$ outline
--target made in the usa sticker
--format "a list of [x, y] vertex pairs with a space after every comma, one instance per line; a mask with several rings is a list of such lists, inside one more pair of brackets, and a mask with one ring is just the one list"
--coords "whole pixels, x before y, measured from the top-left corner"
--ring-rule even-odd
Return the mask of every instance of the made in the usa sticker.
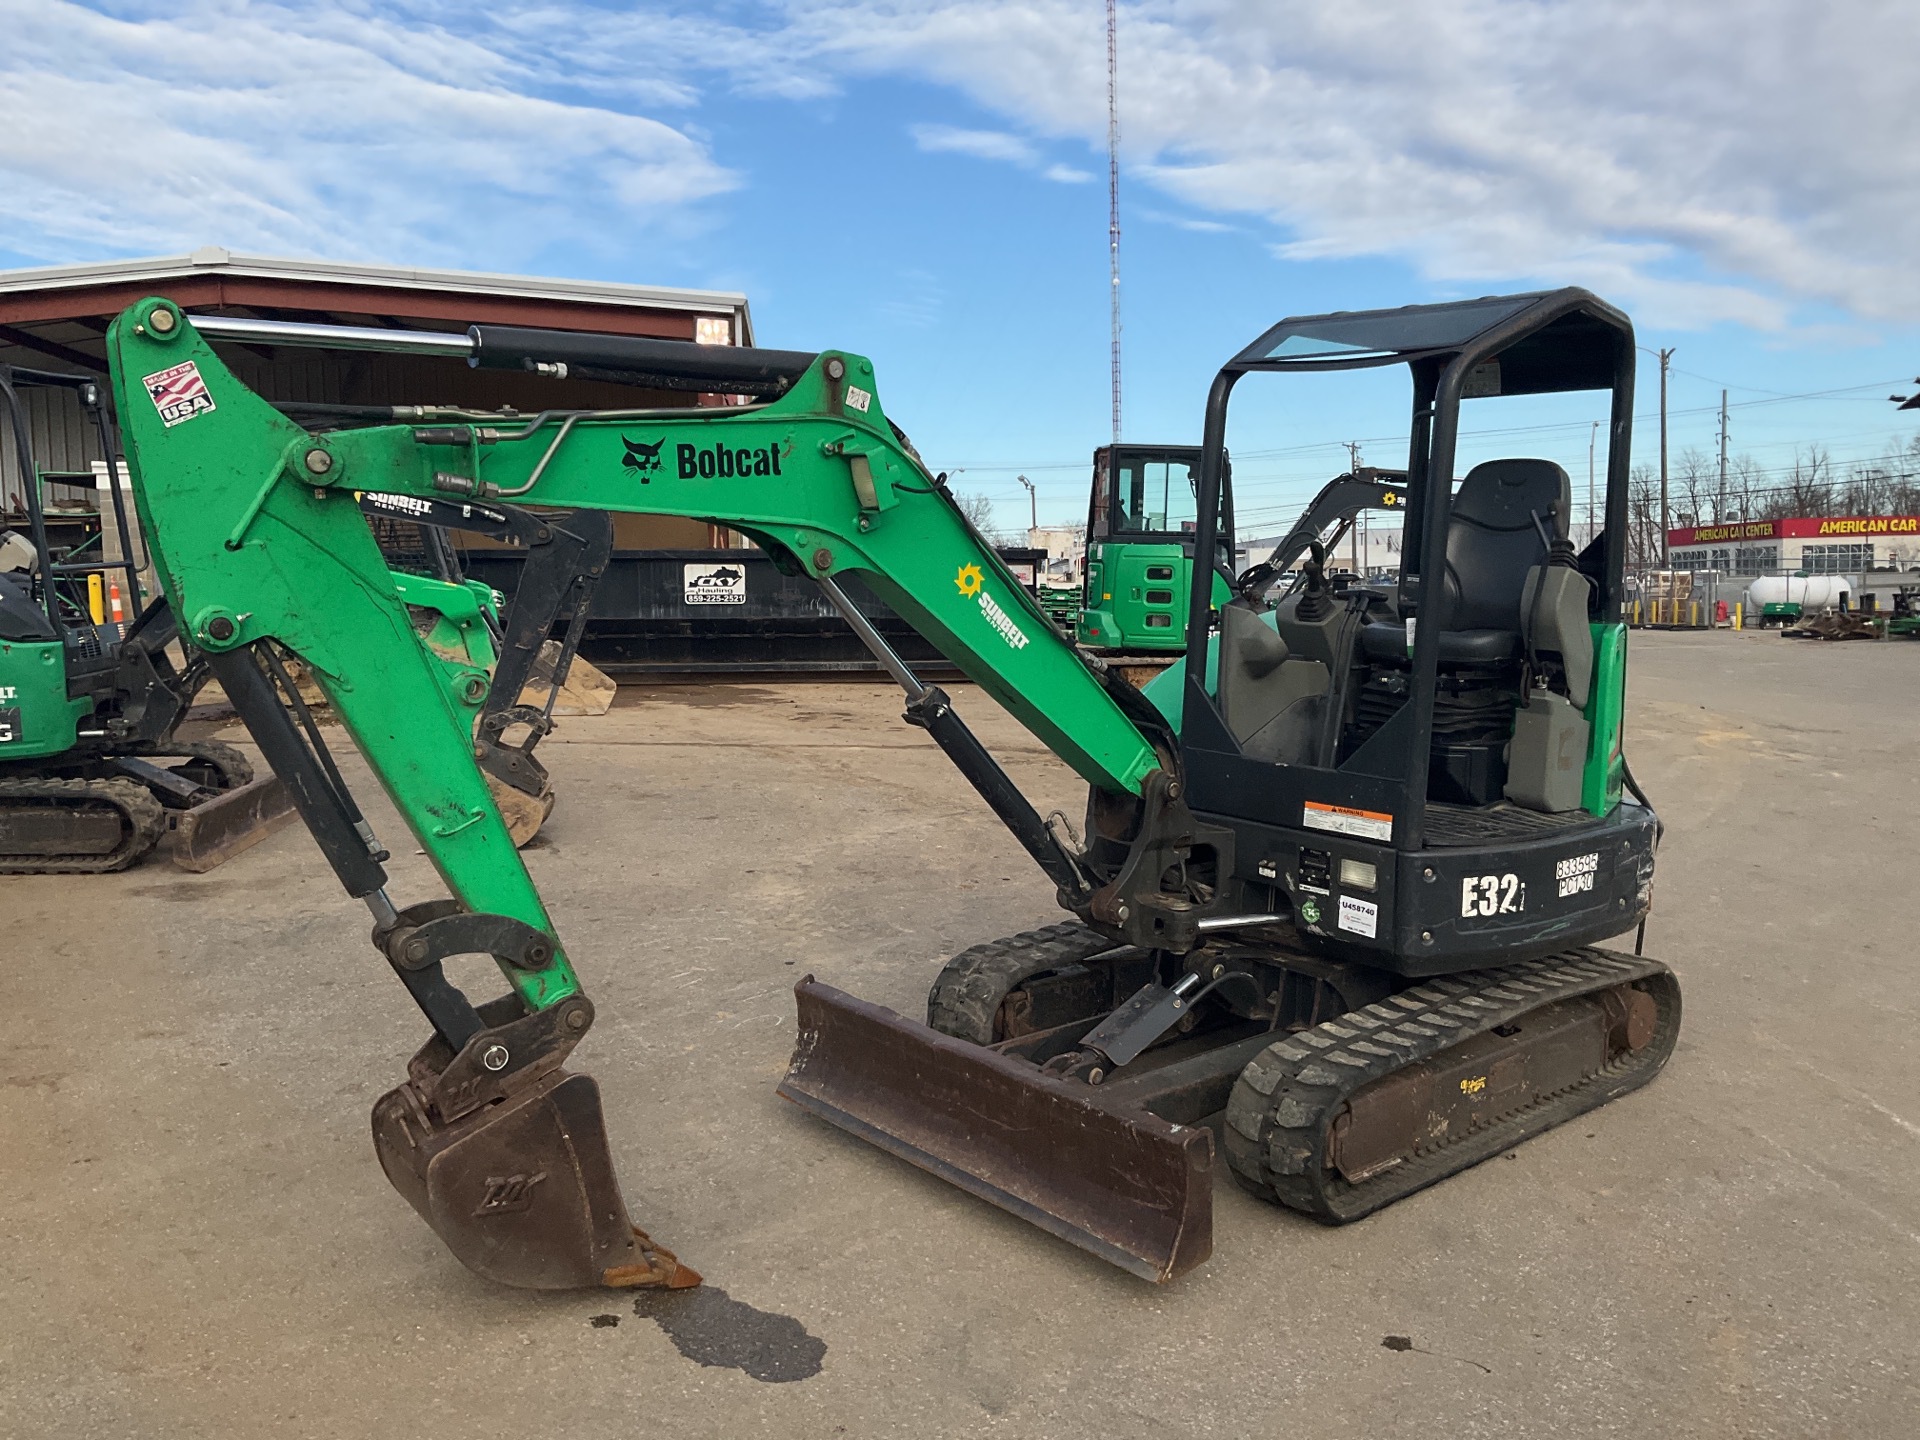
[[142, 381], [164, 424], [168, 428], [217, 409], [194, 361], [189, 360], [162, 371], [145, 376]]

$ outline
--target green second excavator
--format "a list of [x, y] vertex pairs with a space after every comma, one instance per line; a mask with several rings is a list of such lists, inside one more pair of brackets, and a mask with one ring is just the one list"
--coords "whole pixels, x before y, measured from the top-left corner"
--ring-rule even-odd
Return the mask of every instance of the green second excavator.
[[[1353, 1220], [1647, 1082], [1678, 1037], [1680, 992], [1667, 966], [1596, 943], [1633, 930], [1649, 913], [1657, 821], [1624, 767], [1622, 586], [1634, 345], [1625, 315], [1574, 288], [1440, 306], [1292, 318], [1270, 328], [1219, 371], [1206, 409], [1193, 553], [1215, 555], [1230, 397], [1244, 377], [1404, 364], [1412, 389], [1403, 568], [1395, 585], [1332, 590], [1310, 540], [1301, 585], [1275, 602], [1267, 566], [1191, 589], [1185, 660], [1140, 693], [1052, 628], [884, 412], [869, 362], [848, 352], [780, 352], [485, 325], [461, 334], [285, 328], [143, 301], [117, 319], [107, 342], [142, 515], [169, 597], [341, 880], [374, 916], [373, 945], [425, 1015], [433, 1034], [373, 1113], [374, 1146], [389, 1178], [464, 1263], [483, 1275], [527, 1287], [694, 1285], [700, 1278], [632, 1224], [619, 1192], [594, 1081], [565, 1067], [594, 1010], [490, 797], [469, 736], [485, 684], [442, 668], [411, 626], [352, 493], [367, 489], [429, 501], [685, 515], [736, 528], [825, 593], [906, 691], [905, 719], [927, 731], [1045, 873], [1071, 919], [961, 953], [933, 984], [925, 1026], [806, 977], [797, 988], [799, 1033], [783, 1096], [1148, 1280], [1173, 1279], [1209, 1254], [1216, 1118], [1231, 1173], [1253, 1192], [1331, 1223]], [[435, 417], [315, 433], [253, 395], [219, 362], [215, 342], [406, 348], [472, 364], [749, 396], [739, 407]], [[1582, 555], [1568, 543], [1569, 477], [1550, 460], [1495, 459], [1453, 481], [1462, 395], [1610, 394], [1606, 530]], [[1040, 817], [936, 688], [921, 683], [845, 599], [838, 578], [853, 572], [1090, 784], [1084, 832]], [[383, 852], [315, 733], [290, 715], [285, 655], [314, 675], [450, 893], [402, 904], [389, 896]], [[449, 982], [445, 960], [491, 955], [509, 991], [478, 1004]]]
[[[207, 676], [206, 665], [180, 639], [164, 599], [141, 607], [139, 573], [122, 493], [112, 485], [98, 535], [117, 538], [120, 559], [110, 561], [87, 545], [60, 554], [50, 539], [24, 394], [33, 389], [70, 394], [111, 462], [118, 449], [100, 381], [88, 376], [0, 365], [0, 429], [21, 475], [26, 532], [0, 531], [0, 873], [107, 873], [137, 864], [167, 837], [175, 864], [194, 872], [212, 869], [269, 834], [292, 815], [286, 795], [273, 776], [255, 778], [250, 761], [231, 745], [177, 734]], [[108, 623], [88, 606], [88, 585], [123, 598], [137, 613], [130, 624]]]

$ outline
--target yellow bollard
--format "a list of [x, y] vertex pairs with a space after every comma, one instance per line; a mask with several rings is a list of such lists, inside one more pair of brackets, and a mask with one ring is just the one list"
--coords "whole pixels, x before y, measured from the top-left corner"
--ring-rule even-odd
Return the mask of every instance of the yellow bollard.
[[92, 623], [96, 625], [103, 623], [105, 614], [102, 576], [96, 572], [87, 576], [88, 607]]
[[1744, 602], [1736, 602], [1734, 610], [1733, 630], [1738, 631], [1743, 630], [1743, 618]]

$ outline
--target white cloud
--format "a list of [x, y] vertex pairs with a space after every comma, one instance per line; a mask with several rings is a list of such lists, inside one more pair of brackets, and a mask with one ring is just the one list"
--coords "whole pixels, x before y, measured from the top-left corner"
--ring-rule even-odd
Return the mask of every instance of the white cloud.
[[878, 311], [894, 324], [910, 329], [930, 329], [941, 319], [947, 292], [936, 275], [923, 269], [911, 268], [899, 271], [882, 291]]
[[1165, 224], [1195, 233], [1217, 234], [1237, 232], [1241, 227], [1223, 222], [1170, 213], [1149, 207], [1135, 208], [1133, 213], [1142, 219], [1156, 223]]
[[1025, 138], [1005, 132], [968, 129], [936, 124], [916, 124], [909, 129], [920, 151], [931, 153], [955, 153], [979, 159], [1010, 164], [1039, 173], [1043, 178], [1057, 183], [1080, 184], [1092, 181], [1095, 177], [1089, 172], [1063, 164], [1045, 162], [1039, 150]]
[[[112, 17], [64, 0], [0, 0], [1, 247], [52, 258], [220, 242], [355, 257], [512, 263], [551, 235], [579, 241], [696, 223], [701, 201], [741, 182], [709, 147], [692, 117], [732, 95], [814, 104], [873, 75], [924, 80], [956, 90], [993, 118], [980, 127], [916, 126], [920, 148], [1013, 164], [1065, 184], [1097, 177], [1050, 158], [1064, 141], [1090, 156], [1104, 151], [1106, 74], [1101, 8], [1084, 0], [501, 0], [118, 1]], [[1666, 325], [1728, 320], [1778, 331], [1826, 303], [1864, 320], [1920, 318], [1920, 167], [1906, 57], [1920, 48], [1920, 5], [1624, 0], [1605, 6], [1525, 0], [1131, 0], [1121, 8], [1121, 101], [1128, 194], [1179, 206], [1187, 226], [1267, 227], [1280, 258], [1390, 256], [1407, 260], [1442, 290], [1584, 282]]]
[[919, 149], [932, 153], [956, 153], [981, 159], [1031, 167], [1038, 163], [1039, 157], [1032, 145], [1019, 137], [1002, 132], [963, 129], [945, 125], [919, 124], [909, 129]]
[[[1912, 86], [1903, 58], [1920, 46], [1920, 7], [1760, 0], [1732, 10], [1714, 0], [1623, 0], [1605, 7], [1518, 0], [1371, 0], [1137, 0], [1121, 14], [1121, 117], [1130, 172], [1172, 197], [1217, 214], [1262, 216], [1280, 228], [1287, 256], [1399, 255], [1442, 284], [1586, 282], [1670, 323], [1729, 321], [1779, 327], [1800, 301], [1831, 302], [1866, 318], [1920, 318], [1920, 148], [1912, 137]], [[789, 29], [824, 57], [850, 69], [914, 73], [954, 86], [1034, 136], [1101, 144], [1105, 125], [1105, 40], [1096, 7], [1066, 0], [789, 0]]]
[[689, 207], [738, 183], [695, 139], [653, 118], [529, 95], [523, 58], [417, 16], [403, 23], [362, 7], [235, 6], [204, 0], [145, 18], [108, 16], [62, 0], [0, 0], [0, 118], [9, 139], [0, 153], [0, 246], [34, 258], [188, 249], [211, 240], [250, 251], [324, 253], [333, 258], [459, 263], [483, 254], [502, 266], [533, 255], [556, 235], [587, 242], [660, 222], [685, 224]]

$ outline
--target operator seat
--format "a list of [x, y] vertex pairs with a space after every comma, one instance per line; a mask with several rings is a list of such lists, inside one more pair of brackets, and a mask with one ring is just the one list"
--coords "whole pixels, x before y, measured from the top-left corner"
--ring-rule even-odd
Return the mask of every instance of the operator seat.
[[[1523, 654], [1522, 601], [1528, 573], [1547, 558], [1540, 526], [1553, 534], [1555, 517], [1571, 514], [1571, 484], [1565, 469], [1545, 459], [1503, 459], [1475, 465], [1456, 492], [1448, 522], [1444, 568], [1435, 604], [1428, 605], [1416, 623], [1433, 623], [1440, 629], [1440, 663], [1444, 666], [1492, 666], [1520, 660]], [[1405, 622], [1372, 620], [1361, 629], [1362, 650], [1374, 662], [1404, 666], [1409, 662]]]

